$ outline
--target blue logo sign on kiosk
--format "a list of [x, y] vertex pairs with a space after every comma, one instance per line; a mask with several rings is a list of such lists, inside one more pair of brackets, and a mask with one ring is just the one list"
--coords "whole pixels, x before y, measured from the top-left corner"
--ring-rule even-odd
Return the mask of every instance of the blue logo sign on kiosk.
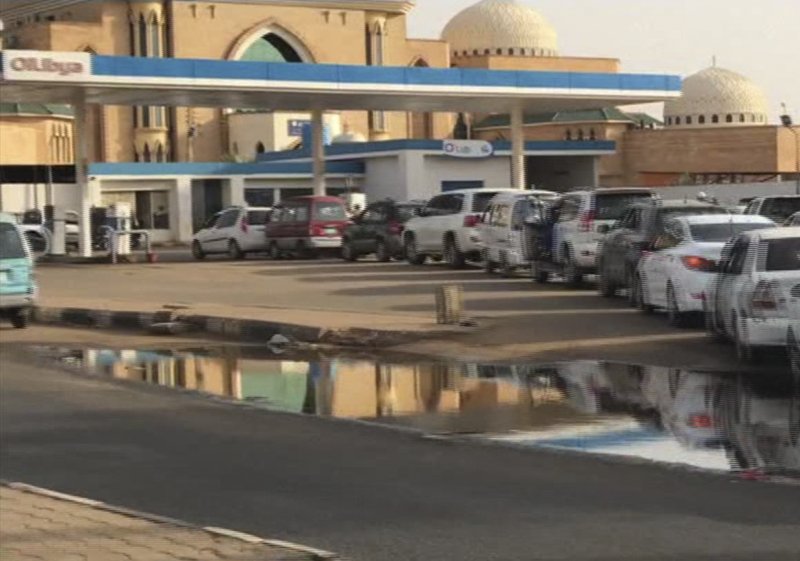
[[308, 120], [294, 119], [289, 119], [287, 123], [287, 132], [288, 136], [295, 137], [302, 137], [304, 127], [312, 123]]

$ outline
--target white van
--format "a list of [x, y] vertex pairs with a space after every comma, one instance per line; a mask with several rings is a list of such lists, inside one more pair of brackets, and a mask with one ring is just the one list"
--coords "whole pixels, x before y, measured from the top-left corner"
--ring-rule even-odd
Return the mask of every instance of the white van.
[[490, 201], [478, 227], [482, 256], [487, 273], [491, 273], [498, 269], [504, 277], [511, 276], [517, 268], [527, 268], [529, 264], [525, 250], [525, 220], [531, 213], [534, 199], [553, 201], [559, 197], [558, 193], [542, 190], [530, 190], [526, 191], [504, 192], [498, 194]]

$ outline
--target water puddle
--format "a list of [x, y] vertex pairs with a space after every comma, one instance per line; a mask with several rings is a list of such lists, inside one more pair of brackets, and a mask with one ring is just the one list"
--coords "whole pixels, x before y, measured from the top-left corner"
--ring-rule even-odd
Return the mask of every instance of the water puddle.
[[36, 351], [91, 374], [186, 389], [242, 401], [270, 409], [328, 417], [356, 419], [410, 428], [442, 437], [474, 438], [520, 446], [566, 450], [630, 457], [721, 471], [735, 471], [752, 478], [783, 476], [800, 479], [800, 380], [774, 373], [717, 373], [648, 366], [588, 361], [547, 364], [480, 364], [383, 362], [356, 358], [342, 358], [299, 361], [260, 356], [245, 348], [156, 350], [64, 349], [41, 346]]

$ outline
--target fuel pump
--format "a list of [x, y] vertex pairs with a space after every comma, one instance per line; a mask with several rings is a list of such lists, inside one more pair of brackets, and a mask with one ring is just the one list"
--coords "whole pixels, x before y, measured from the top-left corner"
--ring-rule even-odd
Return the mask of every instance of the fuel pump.
[[[129, 232], [132, 228], [132, 221], [131, 204], [123, 202], [118, 202], [109, 206], [107, 214], [107, 224], [117, 232]], [[131, 235], [128, 233], [120, 233], [115, 236], [113, 241], [116, 245], [116, 254], [119, 256], [127, 256], [131, 254]]]

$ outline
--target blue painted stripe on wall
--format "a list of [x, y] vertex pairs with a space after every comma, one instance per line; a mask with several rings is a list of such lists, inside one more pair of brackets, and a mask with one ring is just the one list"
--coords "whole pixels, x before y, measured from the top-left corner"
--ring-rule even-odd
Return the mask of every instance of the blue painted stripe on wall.
[[305, 64], [291, 64], [191, 59], [163, 59], [93, 55], [93, 75], [103, 76], [158, 77], [259, 80], [305, 81], [352, 84], [367, 83], [408, 85], [430, 85], [488, 87], [524, 87], [639, 90], [680, 91], [682, 82], [678, 76], [662, 75], [577, 73], [561, 72], [499, 71], [476, 69], [448, 69]]
[[[443, 141], [435, 140], [399, 139], [395, 140], [359, 143], [336, 144], [325, 147], [326, 156], [359, 155], [369, 153], [392, 152], [407, 150], [422, 150], [439, 151], [443, 150]], [[548, 151], [608, 151], [612, 152], [616, 150], [616, 143], [612, 141], [594, 140], [596, 141], [526, 141], [525, 146], [526, 151]], [[270, 152], [258, 156], [258, 162], [275, 162], [310, 158], [310, 152], [307, 148], [299, 150]], [[511, 151], [511, 141], [496, 141], [492, 143], [496, 151]]]
[[[202, 163], [97, 163], [89, 165], [89, 174], [105, 176], [110, 175], [129, 175], [152, 176], [175, 175], [219, 175], [223, 176], [238, 175], [259, 175], [280, 174], [313, 175], [311, 163], [298, 162], [268, 163], [261, 162], [251, 163]], [[353, 161], [346, 162], [327, 162], [326, 169], [327, 174], [363, 174], [365, 169], [363, 162]]]

